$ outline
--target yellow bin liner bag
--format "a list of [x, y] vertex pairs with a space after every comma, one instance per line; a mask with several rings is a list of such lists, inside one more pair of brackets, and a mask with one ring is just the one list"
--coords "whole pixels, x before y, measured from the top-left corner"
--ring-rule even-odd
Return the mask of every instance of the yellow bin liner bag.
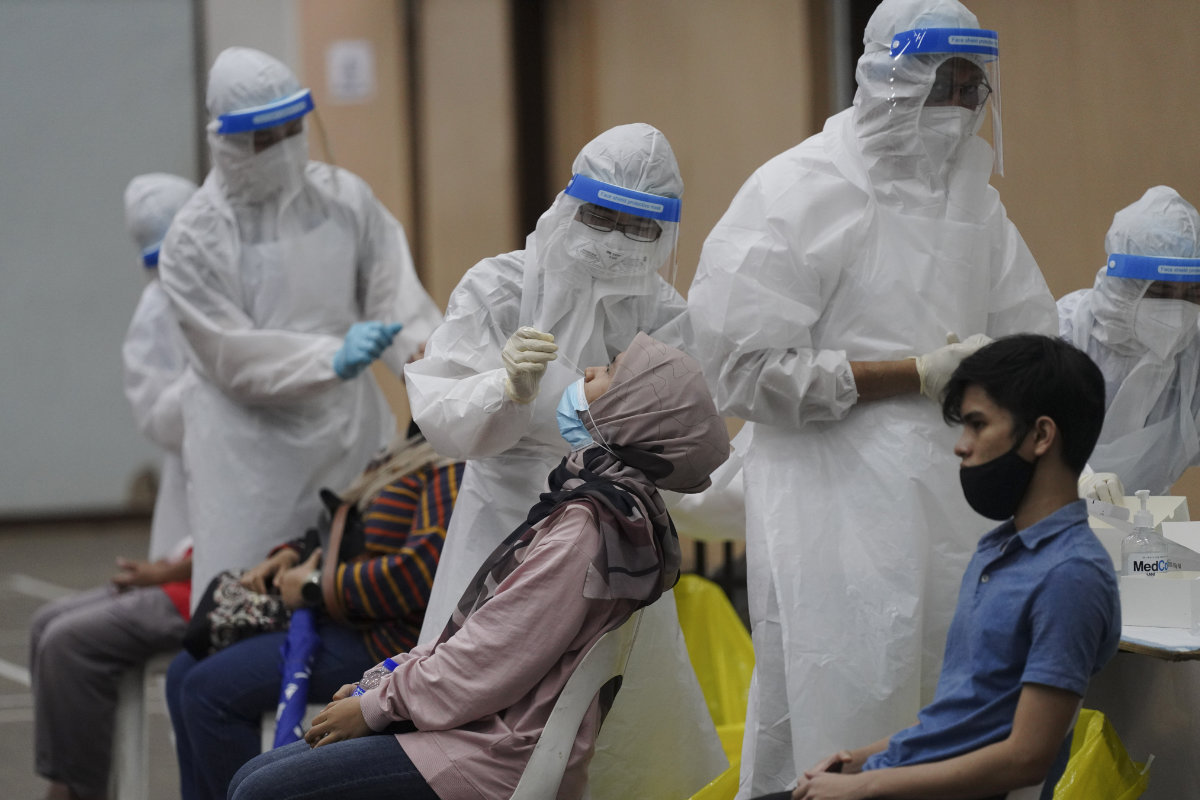
[[1112, 725], [1104, 714], [1096, 710], [1081, 709], [1072, 740], [1070, 759], [1055, 789], [1052, 800], [1132, 800], [1140, 796], [1147, 788], [1151, 759], [1144, 764], [1133, 762]]

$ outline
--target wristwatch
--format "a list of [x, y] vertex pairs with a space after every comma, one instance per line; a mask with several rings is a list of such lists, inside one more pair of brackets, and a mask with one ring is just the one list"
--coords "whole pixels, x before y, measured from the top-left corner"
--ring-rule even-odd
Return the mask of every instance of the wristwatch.
[[301, 596], [305, 603], [310, 606], [319, 606], [322, 602], [321, 575], [321, 569], [315, 569], [301, 585]]

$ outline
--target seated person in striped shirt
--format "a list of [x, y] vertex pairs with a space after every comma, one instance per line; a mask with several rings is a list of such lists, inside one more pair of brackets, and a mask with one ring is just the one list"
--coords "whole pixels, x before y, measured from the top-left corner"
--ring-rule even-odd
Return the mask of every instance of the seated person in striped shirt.
[[[336, 690], [388, 655], [406, 651], [416, 643], [464, 464], [437, 456], [412, 424], [407, 438], [399, 439], [340, 496], [342, 501], [355, 504], [362, 516], [362, 553], [350, 560], [321, 567], [322, 551], [306, 545], [303, 537], [276, 548], [266, 560], [242, 574], [242, 583], [258, 591], [278, 590], [289, 609], [309, 608], [315, 612], [315, 629], [320, 641], [311, 663], [308, 690], [309, 702], [326, 702]], [[175, 733], [183, 798], [225, 798], [227, 784], [240, 766], [261, 751], [261, 719], [264, 713], [275, 710], [281, 695], [280, 653], [288, 634], [281, 632], [255, 635], [199, 660], [186, 651], [178, 656], [168, 671], [167, 698]], [[326, 581], [322, 592], [322, 573], [337, 570]]]

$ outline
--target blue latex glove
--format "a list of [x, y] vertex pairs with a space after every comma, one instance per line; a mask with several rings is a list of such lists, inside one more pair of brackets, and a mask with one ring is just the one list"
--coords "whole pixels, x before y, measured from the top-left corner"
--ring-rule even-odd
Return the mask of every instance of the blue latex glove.
[[343, 345], [334, 356], [333, 369], [338, 376], [344, 380], [349, 380], [357, 376], [382, 354], [385, 349], [391, 344], [395, 336], [402, 328], [402, 323], [387, 324], [377, 321], [367, 321], [353, 324], [347, 333]]

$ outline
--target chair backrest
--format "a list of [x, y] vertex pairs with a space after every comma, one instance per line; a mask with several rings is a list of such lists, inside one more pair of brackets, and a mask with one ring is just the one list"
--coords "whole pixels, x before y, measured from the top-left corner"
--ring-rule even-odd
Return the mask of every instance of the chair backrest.
[[609, 680], [623, 674], [636, 634], [642, 612], [639, 608], [619, 627], [602, 635], [585, 655], [563, 688], [513, 794], [510, 800], [549, 800], [556, 797], [583, 718], [596, 695]]

